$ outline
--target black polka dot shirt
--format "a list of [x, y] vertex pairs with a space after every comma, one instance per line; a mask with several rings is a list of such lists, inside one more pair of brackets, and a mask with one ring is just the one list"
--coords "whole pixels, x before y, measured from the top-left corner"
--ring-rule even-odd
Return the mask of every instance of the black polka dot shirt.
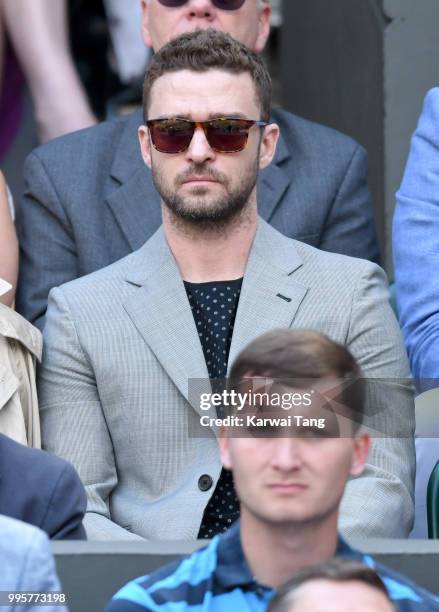
[[[202, 283], [184, 283], [206, 362], [209, 378], [214, 379], [222, 379], [226, 378], [228, 358], [242, 283], [242, 279], [237, 280]], [[199, 532], [198, 538], [212, 538], [217, 534], [225, 531], [239, 516], [239, 504], [234, 488], [232, 475], [230, 471], [223, 469], [219, 480], [212, 496], [206, 507]]]

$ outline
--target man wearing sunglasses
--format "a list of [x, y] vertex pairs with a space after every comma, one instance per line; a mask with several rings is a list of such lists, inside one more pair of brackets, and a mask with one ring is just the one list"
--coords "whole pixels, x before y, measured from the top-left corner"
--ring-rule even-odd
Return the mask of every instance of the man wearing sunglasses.
[[[283, 236], [257, 215], [257, 175], [273, 161], [280, 128], [270, 120], [271, 80], [260, 57], [224, 33], [199, 30], [173, 39], [153, 57], [144, 85], [144, 124], [139, 129], [140, 149], [161, 199], [162, 227], [137, 251], [109, 267], [51, 291], [49, 302], [39, 389], [44, 447], [72, 461], [86, 485], [89, 501], [86, 523], [88, 538], [122, 538], [179, 539], [208, 538], [227, 529], [240, 513], [230, 473], [221, 469], [214, 423], [205, 426], [198, 388], [211, 393], [210, 379], [224, 379], [235, 355], [250, 341], [271, 328], [309, 327], [325, 332], [352, 350], [366, 376], [402, 379], [409, 373], [398, 325], [390, 308], [383, 272], [371, 262], [324, 252]], [[345, 499], [341, 520], [342, 530], [351, 535], [398, 536], [408, 533], [412, 515], [413, 418], [410, 390], [400, 382], [399, 393], [377, 418], [384, 418], [387, 437], [377, 441], [364, 477], [353, 482]]]
[[[29, 156], [25, 169], [27, 187], [17, 222], [22, 253], [17, 308], [27, 318], [42, 329], [50, 288], [104, 267], [142, 246], [161, 224], [160, 199], [139, 153], [136, 135], [142, 113], [135, 113], [127, 118], [102, 124], [98, 127], [62, 138], [38, 149]], [[259, 178], [259, 211], [262, 217], [284, 234], [325, 250], [378, 261], [378, 254], [370, 198], [366, 182], [366, 162], [364, 150], [349, 138], [325, 127], [311, 123], [277, 108], [273, 113], [273, 120], [280, 126], [281, 134], [276, 155], [271, 165], [263, 169]], [[261, 0], [142, 0], [144, 42], [156, 51], [173, 37], [196, 28], [212, 28], [226, 32], [258, 53], [263, 50], [269, 33], [271, 9], [269, 2]]]

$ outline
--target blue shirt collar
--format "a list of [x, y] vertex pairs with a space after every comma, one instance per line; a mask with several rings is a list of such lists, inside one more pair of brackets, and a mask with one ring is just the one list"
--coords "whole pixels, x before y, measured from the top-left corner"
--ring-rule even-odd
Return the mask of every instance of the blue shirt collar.
[[[239, 587], [244, 590], [254, 590], [261, 586], [255, 581], [244, 555], [241, 542], [240, 533], [240, 522], [238, 519], [229, 529], [229, 530], [219, 537], [217, 552], [218, 557], [215, 575], [218, 582], [224, 589], [231, 589]], [[362, 557], [361, 553], [351, 548], [345, 540], [339, 535], [337, 543], [336, 556], [346, 558], [353, 558], [361, 561]]]

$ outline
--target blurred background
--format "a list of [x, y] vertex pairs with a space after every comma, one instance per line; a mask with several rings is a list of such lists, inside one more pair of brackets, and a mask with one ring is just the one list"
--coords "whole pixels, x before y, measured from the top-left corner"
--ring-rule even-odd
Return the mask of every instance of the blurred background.
[[[275, 84], [275, 101], [289, 110], [309, 119], [331, 126], [352, 136], [367, 149], [369, 156], [369, 179], [384, 266], [392, 279], [390, 234], [395, 192], [399, 186], [407, 156], [411, 134], [415, 127], [426, 91], [438, 84], [439, 38], [436, 33], [439, 22], [439, 2], [434, 0], [272, 0], [273, 9], [273, 28], [266, 55]], [[74, 102], [81, 111], [78, 121], [87, 124], [129, 111], [140, 104], [142, 76], [149, 57], [140, 34], [140, 0], [51, 0], [53, 6], [65, 5], [67, 27], [65, 33], [71, 47], [72, 60], [80, 81], [64, 103]], [[29, 78], [24, 77], [23, 62], [16, 44], [13, 52], [9, 41], [14, 39], [14, 26], [22, 23], [22, 15], [17, 8], [23, 0], [0, 0], [7, 7], [0, 20], [0, 45], [2, 49], [0, 135], [0, 165], [16, 198], [20, 197], [22, 186], [21, 169], [25, 156], [40, 141], [50, 137], [57, 110], [47, 120], [47, 104], [43, 104], [43, 110], [36, 108], [38, 97]], [[55, 94], [45, 99], [58, 101]], [[24, 0], [29, 5], [40, 0]]]

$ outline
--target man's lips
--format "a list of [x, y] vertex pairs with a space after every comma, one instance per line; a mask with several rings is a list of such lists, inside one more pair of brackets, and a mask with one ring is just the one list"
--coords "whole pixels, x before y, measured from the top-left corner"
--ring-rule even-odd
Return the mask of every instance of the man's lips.
[[282, 493], [298, 493], [303, 491], [307, 489], [307, 485], [300, 483], [293, 483], [295, 482], [290, 483], [286, 482], [287, 483], [273, 483], [269, 485], [268, 484], [269, 488], [275, 492]]
[[210, 176], [198, 175], [191, 175], [183, 180], [181, 184], [196, 183], [214, 183], [218, 182], [218, 180]]

